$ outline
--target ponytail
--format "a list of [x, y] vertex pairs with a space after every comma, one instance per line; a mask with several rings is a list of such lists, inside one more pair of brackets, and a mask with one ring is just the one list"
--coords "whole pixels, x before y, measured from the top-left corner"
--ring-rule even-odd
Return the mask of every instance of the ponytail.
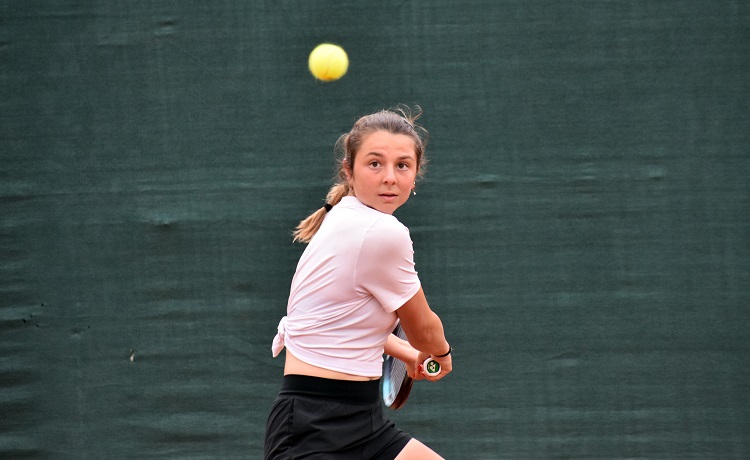
[[299, 242], [308, 243], [319, 229], [326, 215], [330, 208], [340, 202], [343, 197], [349, 194], [349, 185], [345, 182], [339, 182], [332, 186], [327, 195], [326, 201], [326, 205], [317, 210], [298, 224], [295, 231], [293, 232], [294, 242]]

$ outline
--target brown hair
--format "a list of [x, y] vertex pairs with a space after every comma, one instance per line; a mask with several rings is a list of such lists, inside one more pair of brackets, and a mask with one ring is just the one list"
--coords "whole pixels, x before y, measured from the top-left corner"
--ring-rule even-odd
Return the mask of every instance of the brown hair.
[[335, 149], [338, 158], [337, 179], [329, 191], [326, 198], [326, 206], [322, 207], [300, 222], [293, 233], [294, 241], [308, 243], [320, 227], [328, 210], [350, 192], [347, 178], [347, 174], [354, 162], [355, 157], [366, 137], [373, 132], [384, 131], [394, 134], [402, 134], [411, 138], [414, 143], [417, 160], [417, 176], [421, 178], [427, 161], [424, 155], [427, 139], [427, 131], [421, 126], [416, 124], [416, 120], [422, 115], [422, 110], [417, 105], [415, 113], [408, 106], [399, 106], [393, 109], [383, 110], [363, 116], [356, 121], [350, 131], [340, 136], [335, 145]]

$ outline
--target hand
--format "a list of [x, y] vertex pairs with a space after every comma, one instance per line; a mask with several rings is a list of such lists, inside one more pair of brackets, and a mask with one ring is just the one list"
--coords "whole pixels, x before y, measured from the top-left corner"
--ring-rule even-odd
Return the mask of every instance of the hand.
[[423, 373], [422, 364], [430, 355], [419, 351], [413, 348], [414, 352], [411, 358], [407, 361], [405, 361], [407, 373], [412, 379], [417, 380], [421, 380], [426, 378], [427, 376]]
[[[412, 360], [406, 362], [408, 375], [415, 380], [423, 380], [436, 381], [441, 379], [452, 371], [452, 360], [450, 356], [442, 358], [436, 358], [427, 353], [419, 352], [417, 356]], [[429, 358], [431, 358], [438, 362], [441, 366], [441, 370], [439, 374], [435, 376], [431, 376], [426, 374], [423, 368], [423, 363]]]
[[[451, 355], [441, 358], [437, 358], [427, 353], [419, 351], [406, 341], [391, 334], [388, 338], [385, 348], [385, 353], [403, 361], [406, 365], [407, 376], [415, 380], [423, 380], [436, 381], [441, 379], [452, 371], [452, 359]], [[441, 370], [439, 374], [435, 376], [430, 376], [424, 373], [423, 364], [430, 357], [440, 364]]]
[[435, 381], [439, 380], [443, 378], [452, 371], [452, 356], [450, 355], [443, 357], [436, 357], [431, 355], [427, 355], [422, 362], [424, 364], [424, 360], [431, 359], [438, 363], [440, 366], [440, 370], [438, 374], [433, 376], [426, 374], [423, 369], [423, 374], [424, 378], [430, 381]]

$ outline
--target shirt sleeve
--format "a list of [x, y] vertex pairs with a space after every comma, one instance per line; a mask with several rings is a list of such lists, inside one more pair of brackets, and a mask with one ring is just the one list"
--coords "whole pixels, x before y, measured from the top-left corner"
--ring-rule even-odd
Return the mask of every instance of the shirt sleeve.
[[358, 281], [359, 288], [374, 296], [386, 311], [391, 312], [399, 308], [417, 293], [421, 285], [418, 275], [415, 269], [413, 245], [407, 228], [392, 216], [387, 219], [379, 219], [370, 229], [365, 237], [358, 261], [355, 276]]

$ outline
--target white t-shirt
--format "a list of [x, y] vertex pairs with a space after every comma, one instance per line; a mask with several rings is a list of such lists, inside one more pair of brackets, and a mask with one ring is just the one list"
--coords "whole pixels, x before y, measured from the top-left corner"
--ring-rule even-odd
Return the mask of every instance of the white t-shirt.
[[346, 196], [328, 212], [320, 228], [308, 245], [300, 259], [291, 287], [286, 316], [281, 321], [272, 347], [273, 355], [277, 356], [284, 346], [293, 354], [304, 362], [326, 369], [368, 377], [379, 377], [382, 373], [382, 356], [385, 343], [397, 322], [395, 311], [419, 291], [420, 281], [414, 267], [413, 248], [408, 229], [393, 216], [377, 211], [362, 204], [356, 197]]

